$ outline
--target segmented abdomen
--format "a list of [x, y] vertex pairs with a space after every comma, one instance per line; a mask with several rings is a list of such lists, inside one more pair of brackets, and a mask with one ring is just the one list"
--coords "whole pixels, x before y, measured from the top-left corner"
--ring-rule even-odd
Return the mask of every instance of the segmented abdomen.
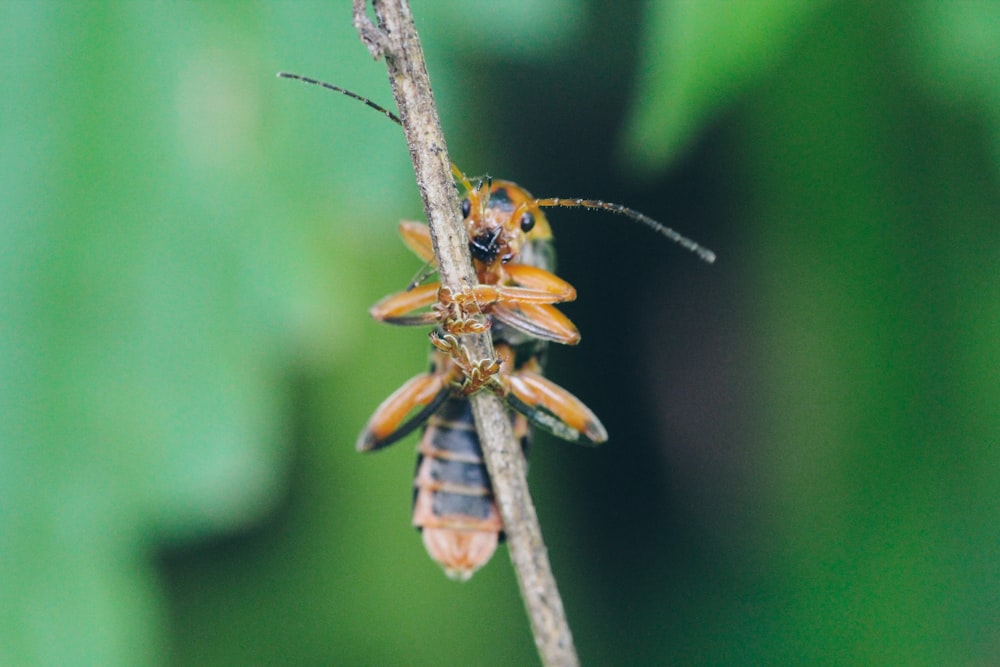
[[[503, 524], [496, 505], [475, 426], [469, 398], [453, 393], [427, 422], [418, 450], [417, 470], [414, 485], [414, 505], [413, 524], [422, 531], [424, 544], [431, 556], [443, 566], [448, 577], [465, 581], [480, 567], [488, 562], [502, 538]], [[511, 422], [524, 450], [527, 444], [528, 426], [523, 416], [513, 413]]]

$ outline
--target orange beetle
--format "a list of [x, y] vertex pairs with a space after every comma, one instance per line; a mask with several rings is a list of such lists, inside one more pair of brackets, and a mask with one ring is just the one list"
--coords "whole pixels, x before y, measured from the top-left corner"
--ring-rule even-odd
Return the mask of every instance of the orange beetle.
[[[526, 453], [532, 424], [568, 441], [597, 445], [607, 440], [607, 432], [595, 414], [575, 396], [542, 376], [542, 360], [548, 341], [573, 345], [581, 340], [576, 326], [553, 305], [576, 299], [574, 287], [555, 275], [551, 228], [541, 209], [545, 207], [581, 207], [618, 213], [648, 226], [712, 263], [713, 252], [635, 210], [598, 200], [548, 198], [539, 200], [515, 183], [485, 178], [474, 185], [454, 166], [455, 178], [465, 191], [461, 206], [478, 283], [455, 292], [435, 282], [411, 284], [408, 289], [385, 297], [369, 310], [374, 319], [396, 325], [433, 325], [430, 370], [407, 381], [378, 407], [358, 437], [357, 448], [365, 452], [386, 448], [423, 425], [414, 486], [413, 524], [422, 531], [426, 549], [452, 579], [466, 580], [489, 560], [504, 535], [467, 395], [486, 387], [504, 397], [515, 434]], [[399, 228], [405, 244], [430, 267], [435, 265], [429, 228], [422, 223], [402, 221]], [[497, 359], [469, 360], [455, 336], [490, 331]], [[320, 86], [357, 99], [401, 125], [398, 116], [369, 100], [337, 86], [292, 74], [278, 75]], [[473, 318], [484, 314], [485, 324]]]

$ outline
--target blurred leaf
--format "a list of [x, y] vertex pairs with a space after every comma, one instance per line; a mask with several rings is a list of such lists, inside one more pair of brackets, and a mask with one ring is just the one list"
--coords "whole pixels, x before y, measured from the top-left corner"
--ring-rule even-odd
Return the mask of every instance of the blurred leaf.
[[467, 0], [460, 3], [428, 3], [417, 8], [416, 16], [417, 26], [426, 42], [425, 48], [443, 47], [453, 56], [455, 52], [470, 51], [490, 54], [493, 58], [529, 62], [545, 57], [552, 57], [564, 48], [581, 27], [580, 4], [572, 0], [510, 0], [500, 3], [489, 0]]
[[[0, 661], [4, 664], [146, 664], [158, 662], [163, 628], [149, 545], [179, 542], [249, 525], [273, 505], [285, 475], [283, 374], [300, 349], [323, 337], [327, 356], [348, 338], [339, 309], [346, 303], [363, 315], [363, 297], [354, 305], [350, 289], [330, 279], [330, 252], [303, 238], [284, 209], [284, 193], [262, 150], [264, 98], [280, 87], [273, 66], [256, 57], [252, 15], [227, 9], [125, 4], [72, 6], [28, 2], [2, 6], [4, 62], [16, 62], [0, 112], [0, 213], [3, 235], [0, 364], [4, 376], [2, 411], [0, 534], [4, 537], [0, 595], [4, 601]], [[350, 246], [344, 245], [338, 270], [351, 273]]]
[[938, 90], [947, 98], [958, 95], [963, 99], [995, 100], [1000, 88], [1000, 5], [989, 0], [971, 0], [959, 3], [942, 3], [931, 0], [923, 0], [913, 4], [905, 15], [910, 39], [908, 50], [914, 53], [920, 66], [915, 70], [928, 86]]
[[749, 2], [729, 0], [664, 0], [652, 4], [643, 31], [636, 99], [627, 133], [628, 162], [647, 169], [663, 165], [684, 146], [710, 118], [766, 71], [780, 62], [801, 34], [801, 27], [825, 6], [826, 2], [802, 2], [798, 0], [756, 0]]
[[[842, 4], [807, 33], [796, 58], [754, 93], [737, 153], [749, 155], [756, 176], [750, 205], [745, 211], [762, 282], [754, 287], [762, 343], [759, 363], [772, 393], [759, 399], [766, 429], [758, 445], [774, 475], [767, 484], [778, 504], [782, 573], [795, 573], [780, 642], [785, 664], [808, 664], [830, 659], [846, 664], [966, 664], [995, 662], [995, 604], [1000, 578], [974, 565], [956, 588], [955, 574], [997, 543], [997, 504], [974, 470], [998, 468], [998, 422], [972, 406], [997, 404], [1000, 390], [993, 369], [997, 356], [998, 288], [982, 276], [996, 276], [1000, 199], [976, 123], [932, 111], [898, 67], [897, 53], [886, 48], [900, 33], [891, 6]], [[968, 511], [985, 526], [956, 528], [956, 517]], [[968, 618], [991, 620], [972, 628]]]
[[991, 125], [997, 161], [1000, 165], [1000, 4], [989, 0], [972, 0], [965, 2], [943, 3], [932, 0], [923, 0], [909, 6], [905, 16], [908, 39], [904, 46], [907, 53], [912, 55], [913, 74], [920, 84], [948, 104], [970, 105], [980, 110]]

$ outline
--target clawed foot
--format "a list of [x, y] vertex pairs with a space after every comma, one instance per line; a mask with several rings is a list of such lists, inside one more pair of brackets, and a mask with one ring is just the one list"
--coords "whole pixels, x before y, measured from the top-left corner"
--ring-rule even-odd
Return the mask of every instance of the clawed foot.
[[462, 379], [457, 385], [460, 391], [466, 396], [488, 387], [502, 396], [504, 392], [503, 387], [497, 376], [501, 369], [501, 361], [497, 359], [485, 359], [473, 362], [470, 358], [467, 351], [460, 344], [456, 336], [449, 333], [442, 336], [433, 330], [429, 335], [431, 343], [439, 350], [447, 354], [461, 371]]

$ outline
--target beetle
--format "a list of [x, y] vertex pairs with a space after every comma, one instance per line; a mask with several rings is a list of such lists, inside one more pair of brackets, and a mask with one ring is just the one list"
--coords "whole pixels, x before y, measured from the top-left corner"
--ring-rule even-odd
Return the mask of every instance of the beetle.
[[[711, 263], [715, 253], [647, 216], [621, 205], [590, 199], [537, 198], [513, 182], [486, 177], [474, 183], [453, 165], [456, 182], [464, 191], [460, 206], [478, 284], [455, 291], [419, 277], [404, 290], [381, 299], [369, 311], [374, 319], [391, 324], [432, 326], [430, 369], [410, 379], [380, 404], [360, 433], [356, 447], [361, 452], [379, 451], [422, 427], [414, 484], [413, 523], [422, 533], [426, 549], [452, 579], [465, 580], [489, 561], [503, 537], [503, 524], [497, 508], [467, 396], [486, 387], [505, 399], [514, 432], [526, 455], [532, 426], [537, 426], [565, 440], [596, 446], [609, 438], [598, 417], [577, 397], [541, 375], [548, 342], [576, 345], [581, 337], [576, 327], [555, 305], [576, 299], [574, 287], [556, 275], [552, 230], [542, 208], [573, 207], [606, 210], [645, 224]], [[401, 221], [399, 228], [404, 244], [431, 268], [436, 267], [429, 228], [421, 222]], [[457, 338], [463, 334], [490, 332], [497, 358], [472, 361]], [[298, 80], [350, 96], [400, 124], [398, 116], [368, 99], [340, 87], [298, 75], [279, 73], [280, 77]]]
[[[362, 452], [385, 448], [426, 424], [419, 444], [414, 489], [414, 525], [420, 528], [427, 551], [453, 579], [465, 580], [490, 559], [502, 537], [502, 524], [484, 463], [468, 395], [486, 386], [504, 397], [509, 407], [513, 430], [525, 452], [530, 438], [529, 425], [539, 426], [566, 440], [596, 445], [607, 440], [607, 432], [596, 415], [577, 398], [540, 374], [548, 341], [575, 344], [581, 338], [574, 324], [551, 304], [574, 299], [575, 289], [550, 271], [554, 266], [551, 229], [543, 213], [532, 206], [517, 214], [524, 204], [536, 201], [528, 192], [511, 182], [487, 180], [475, 187], [465, 181], [467, 191], [462, 204], [479, 284], [463, 294], [450, 293], [434, 282], [382, 298], [370, 311], [376, 320], [402, 325], [438, 325], [432, 335], [431, 370], [410, 380], [380, 405], [362, 431], [356, 447]], [[463, 296], [488, 317], [497, 359], [475, 362], [467, 357], [455, 336], [469, 328], [462, 315], [469, 307]], [[406, 245], [424, 262], [434, 263], [429, 230], [425, 224], [403, 221], [399, 228]]]

